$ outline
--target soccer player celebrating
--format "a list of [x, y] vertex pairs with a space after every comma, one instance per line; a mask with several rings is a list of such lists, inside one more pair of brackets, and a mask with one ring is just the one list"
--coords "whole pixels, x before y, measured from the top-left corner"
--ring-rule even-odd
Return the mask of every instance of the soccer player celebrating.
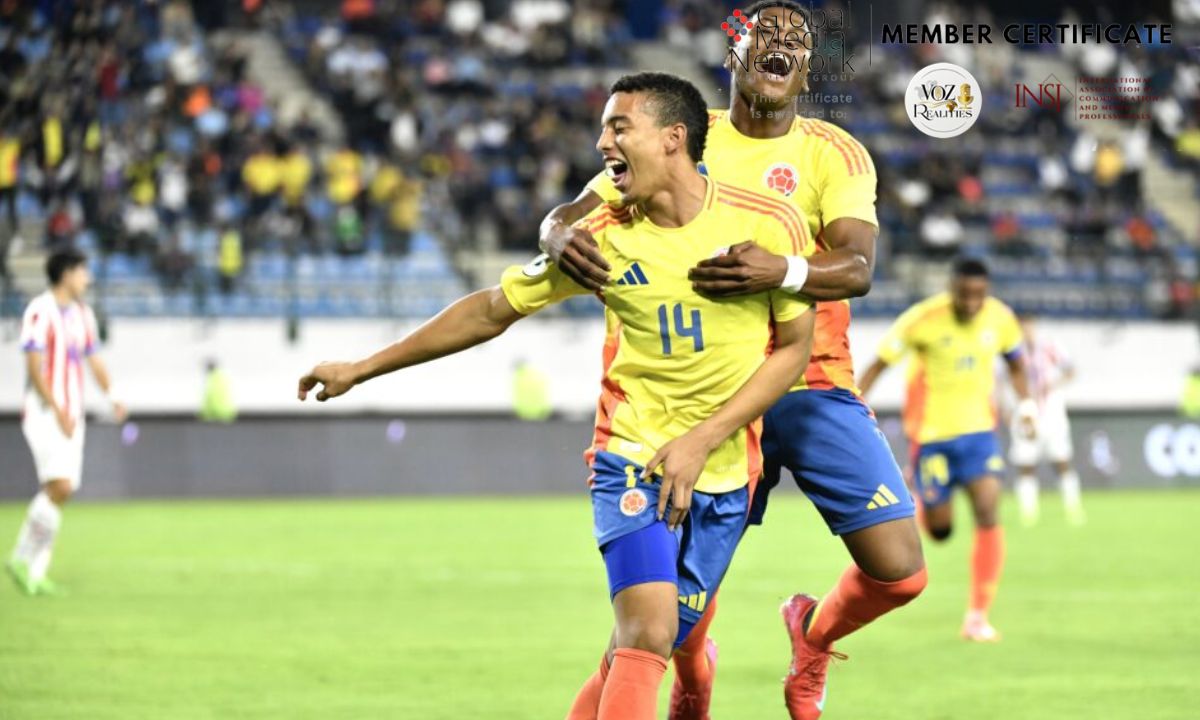
[[[96, 318], [83, 300], [91, 280], [84, 255], [72, 248], [55, 251], [48, 259], [46, 267], [50, 288], [30, 302], [24, 314], [20, 343], [27, 360], [27, 390], [24, 399], [22, 429], [31, 450], [41, 488], [30, 505], [6, 568], [21, 589], [29, 594], [55, 594], [59, 589], [47, 576], [54, 543], [62, 523], [62, 507], [80, 485], [85, 431], [83, 367], [85, 359], [101, 389], [112, 399], [112, 388], [109, 373], [97, 353]], [[113, 399], [113, 411], [118, 420], [125, 417], [125, 408]]]
[[865, 395], [885, 369], [912, 351], [916, 358], [909, 364], [907, 397], [904, 408], [904, 429], [912, 448], [913, 471], [927, 531], [934, 540], [946, 540], [952, 531], [952, 490], [960, 486], [966, 490], [972, 505], [976, 527], [969, 609], [961, 632], [966, 639], [992, 642], [1000, 638], [986, 616], [995, 594], [1003, 563], [1004, 543], [997, 510], [1001, 486], [999, 475], [1004, 468], [995, 431], [996, 423], [993, 401], [995, 357], [1003, 355], [1018, 397], [1019, 432], [1029, 437], [1035, 436], [1036, 404], [1029, 396], [1021, 348], [1021, 330], [1010, 308], [990, 295], [987, 267], [979, 260], [966, 258], [955, 261], [950, 289], [914, 305], [899, 317], [879, 346], [878, 357], [861, 378], [860, 387]]
[[[709, 137], [703, 163], [710, 177], [746, 188], [761, 189], [805, 214], [819, 250], [809, 258], [777, 253], [748, 241], [734, 245], [727, 255], [703, 261], [690, 272], [696, 289], [716, 298], [779, 289], [819, 300], [812, 358], [803, 378], [764, 417], [765, 480], [757, 498], [753, 522], [761, 522], [768, 490], [778, 482], [781, 468], [786, 466], [835, 534], [840, 535], [854, 561], [820, 603], [808, 595], [795, 595], [782, 607], [794, 654], [785, 684], [785, 702], [793, 719], [818, 718], [824, 705], [826, 673], [833, 642], [916, 597], [927, 584], [912, 500], [889, 448], [855, 386], [847, 332], [850, 319], [849, 299], [869, 291], [877, 225], [874, 203], [877, 180], [871, 159], [861, 144], [833, 124], [797, 116], [797, 97], [808, 91], [805, 67], [809, 50], [796, 40], [807, 26], [802, 6], [795, 2], [768, 0], [750, 5], [745, 14], [756, 25], [734, 49], [730, 109], [709, 111]], [[609, 266], [585, 228], [571, 224], [604, 202], [619, 204], [622, 200], [610, 177], [601, 174], [574, 201], [556, 208], [542, 224], [541, 247], [578, 283], [597, 292], [610, 287]], [[671, 720], [706, 719], [711, 697], [716, 647], [705, 635], [717, 604], [710, 599], [708, 613], [675, 656], [676, 682], [671, 692]]]
[[[1037, 405], [1037, 435], [1031, 439], [1014, 424], [1009, 459], [1017, 469], [1016, 492], [1022, 524], [1035, 525], [1039, 514], [1039, 487], [1036, 472], [1037, 464], [1043, 459], [1051, 463], [1059, 478], [1062, 498], [1068, 522], [1077, 526], [1086, 522], [1082, 505], [1079, 476], [1072, 467], [1073, 449], [1069, 422], [1063, 388], [1074, 377], [1074, 368], [1061, 346], [1052, 338], [1037, 333], [1034, 317], [1026, 315], [1019, 318], [1024, 338], [1024, 354], [1030, 392]], [[1014, 423], [1019, 422], [1019, 416], [1014, 414]]]
[[[802, 254], [812, 246], [803, 215], [784, 202], [716, 182], [697, 172], [708, 128], [703, 99], [694, 86], [668, 74], [646, 73], [624, 77], [612, 86], [597, 147], [624, 202], [622, 211], [603, 206], [582, 219], [603, 258], [623, 272], [622, 280], [602, 291], [608, 333], [603, 352], [604, 371], [592, 445], [588, 452], [596, 536], [608, 573], [616, 627], [599, 669], [581, 688], [568, 717], [575, 719], [652, 720], [668, 657], [699, 619], [716, 591], [742, 534], [761, 463], [758, 418], [793, 384], [808, 362], [814, 318], [811, 303], [787, 292], [763, 292], [729, 300], [715, 300], [696, 293], [686, 275], [697, 260], [721, 253], [729, 237], [748, 237], [779, 254]], [[494, 338], [519, 319], [565, 297], [589, 293], [543, 255], [524, 267], [507, 269], [499, 286], [467, 296], [402, 340], [357, 363], [321, 363], [299, 381], [301, 400], [319, 384], [318, 401], [334, 397], [371, 378], [456, 352]]]

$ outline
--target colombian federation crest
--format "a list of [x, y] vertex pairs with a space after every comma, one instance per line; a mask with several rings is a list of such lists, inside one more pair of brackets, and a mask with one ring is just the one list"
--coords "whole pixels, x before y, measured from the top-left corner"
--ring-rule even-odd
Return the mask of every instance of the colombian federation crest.
[[764, 173], [763, 180], [767, 187], [778, 192], [786, 197], [791, 196], [798, 186], [798, 171], [790, 164], [781, 162], [773, 165]]
[[640, 489], [634, 488], [626, 491], [621, 497], [619, 503], [620, 510], [622, 514], [628, 517], [633, 517], [638, 515], [645, 511], [648, 506], [648, 500], [646, 494]]

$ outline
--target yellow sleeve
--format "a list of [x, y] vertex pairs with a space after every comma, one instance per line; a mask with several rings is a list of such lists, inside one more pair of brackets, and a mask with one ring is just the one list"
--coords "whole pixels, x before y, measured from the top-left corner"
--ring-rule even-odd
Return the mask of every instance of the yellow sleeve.
[[787, 322], [801, 316], [813, 307], [813, 301], [789, 291], [779, 290], [774, 290], [769, 293], [773, 319], [779, 322]]
[[[801, 255], [806, 257], [815, 251], [815, 245], [808, 234], [808, 226], [802, 214], [791, 205], [779, 204], [777, 216], [763, 216], [752, 236], [756, 243], [775, 254], [787, 256]], [[770, 299], [773, 317], [779, 322], [787, 322], [800, 316], [813, 307], [813, 302], [808, 298], [789, 291], [778, 289], [770, 292]]]
[[600, 196], [604, 203], [617, 207], [622, 205], [620, 193], [615, 187], [612, 181], [603, 170], [591, 179], [586, 186], [586, 189], [590, 190]]
[[1001, 354], [1008, 356], [1020, 349], [1023, 341], [1023, 335], [1019, 323], [1014, 314], [1006, 305], [998, 304], [999, 326], [999, 335]]
[[549, 256], [543, 253], [524, 266], [511, 266], [504, 271], [500, 284], [505, 296], [516, 311], [524, 315], [532, 314], [550, 305], [576, 295], [586, 294], [590, 292], [574, 282], [549, 260]]
[[903, 358], [906, 353], [914, 346], [914, 335], [918, 317], [924, 313], [924, 309], [921, 305], [917, 305], [904, 312], [888, 330], [878, 346], [877, 353], [880, 360], [889, 365], [894, 364]]
[[[513, 308], [523, 315], [535, 313], [548, 305], [556, 303], [572, 296], [587, 294], [591, 292], [576, 283], [543, 253], [524, 266], [513, 266], [506, 269], [501, 280], [501, 288]], [[600, 205], [574, 225], [589, 229], [602, 251], [606, 246], [606, 219], [612, 215], [607, 205]]]
[[820, 190], [819, 197], [822, 225], [828, 225], [838, 218], [849, 218], [861, 220], [879, 227], [875, 208], [877, 181], [875, 167], [865, 147], [846, 132], [830, 124], [825, 124], [836, 140], [824, 144], [817, 158], [817, 176]]

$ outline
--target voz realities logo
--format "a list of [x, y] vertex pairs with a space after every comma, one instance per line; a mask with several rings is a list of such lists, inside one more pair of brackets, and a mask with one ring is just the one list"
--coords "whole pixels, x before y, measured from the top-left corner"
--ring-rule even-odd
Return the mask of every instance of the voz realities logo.
[[981, 86], [967, 70], [952, 63], [935, 63], [920, 70], [911, 80], [905, 96], [906, 109], [909, 119], [918, 130], [931, 137], [948, 138], [957, 136], [967, 131], [978, 119], [982, 106]]

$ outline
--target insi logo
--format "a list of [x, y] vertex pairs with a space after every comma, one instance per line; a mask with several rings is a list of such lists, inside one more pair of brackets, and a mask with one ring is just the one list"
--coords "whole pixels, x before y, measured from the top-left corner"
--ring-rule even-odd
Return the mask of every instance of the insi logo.
[[640, 267], [639, 263], [634, 262], [630, 267], [615, 284], [618, 285], [648, 285], [649, 281]]
[[754, 27], [754, 23], [738, 9], [734, 9], [732, 12], [721, 25], [721, 29], [736, 43], [742, 41], [742, 35], [750, 30]]
[[1049, 108], [1061, 112], [1063, 104], [1069, 102], [1073, 99], [1073, 93], [1051, 73], [1043, 82], [1037, 84], [1035, 89], [1024, 83], [1015, 83], [1015, 107], [1020, 108], [1035, 106], [1043, 108]]

